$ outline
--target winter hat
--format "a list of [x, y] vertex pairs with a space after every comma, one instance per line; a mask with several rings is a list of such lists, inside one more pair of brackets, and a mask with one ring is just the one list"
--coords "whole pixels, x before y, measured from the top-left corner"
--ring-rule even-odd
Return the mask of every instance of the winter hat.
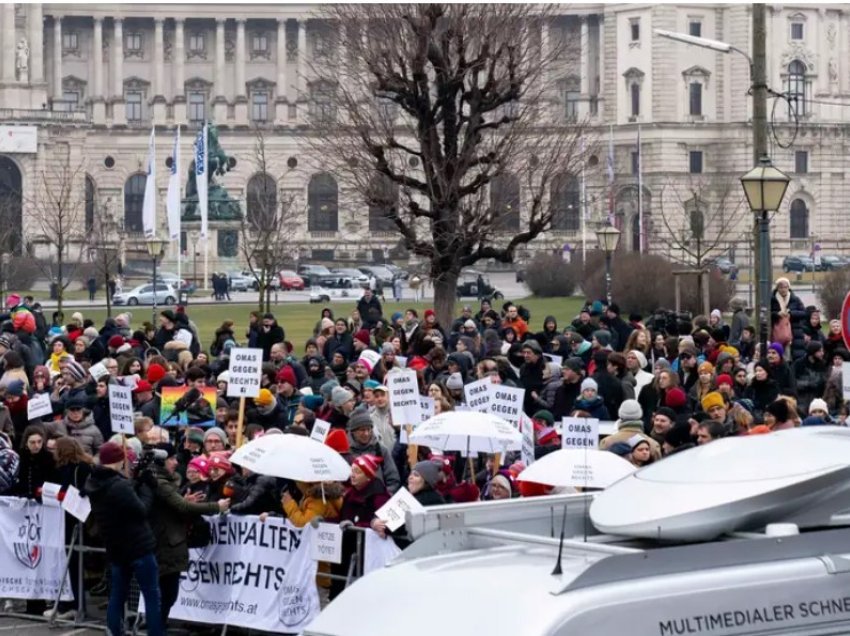
[[217, 437], [221, 440], [222, 444], [227, 445], [227, 436], [224, 430], [219, 427], [214, 426], [206, 430], [203, 436], [203, 441], [206, 442], [209, 438], [213, 437]]
[[644, 435], [640, 434], [635, 434], [627, 440], [628, 443], [632, 451], [636, 448], [641, 444], [645, 444], [649, 445], [649, 441]]
[[235, 470], [229, 459], [222, 454], [218, 453], [210, 455], [209, 461], [210, 467], [209, 465], [210, 470], [214, 468], [218, 468], [224, 471], [226, 477], [234, 474]]
[[335, 407], [340, 407], [347, 402], [354, 399], [353, 393], [347, 389], [339, 386], [334, 386], [331, 392], [331, 401]]
[[533, 339], [529, 339], [522, 344], [521, 350], [525, 350], [527, 349], [538, 355], [542, 355], [542, 349], [540, 345], [537, 341]]
[[513, 489], [509, 480], [505, 475], [497, 474], [491, 478], [491, 484], [495, 484], [497, 483], [510, 493], [513, 493]]
[[275, 399], [272, 393], [267, 388], [262, 388], [259, 392], [258, 396], [254, 398], [254, 403], [258, 406], [265, 407], [269, 406], [273, 404]]
[[370, 337], [368, 329], [363, 328], [359, 330], [354, 334], [353, 338], [358, 341], [367, 346], [369, 346]]
[[422, 477], [426, 484], [434, 489], [439, 481], [440, 473], [440, 464], [429, 460], [423, 460], [414, 465], [412, 472], [418, 473]]
[[146, 374], [148, 381], [154, 384], [160, 381], [166, 374], [166, 369], [161, 365], [157, 363], [153, 363], [149, 365]]
[[700, 363], [698, 369], [698, 374], [707, 373], [714, 373], [714, 365], [707, 361]]
[[223, 371], [218, 375], [216, 379], [216, 383], [229, 383], [229, 380], [230, 376], [229, 371]]
[[674, 410], [683, 408], [687, 402], [687, 395], [680, 387], [675, 387], [668, 390], [665, 395], [664, 405]]
[[13, 327], [15, 331], [23, 331], [31, 334], [35, 332], [36, 328], [35, 319], [32, 313], [28, 311], [21, 310], [14, 313], [12, 320]]
[[612, 336], [610, 331], [602, 329], [598, 329], [592, 333], [592, 338], [595, 338], [599, 345], [604, 348], [609, 346], [611, 341]]
[[710, 317], [717, 318], [719, 319], [723, 317], [720, 310], [715, 308], [710, 313]]
[[281, 367], [276, 376], [276, 381], [279, 383], [287, 383], [296, 388], [298, 385], [295, 373], [291, 366], [286, 365]]
[[86, 372], [82, 365], [72, 359], [69, 359], [65, 366], [65, 370], [67, 370], [75, 381], [80, 382], [84, 380], [86, 376]]
[[816, 398], [811, 401], [808, 411], [811, 415], [813, 412], [818, 410], [828, 414], [829, 410], [828, 407], [824, 399]]
[[385, 385], [381, 384], [376, 387], [375, 386], [374, 392], [377, 392], [388, 393], [388, 387]]
[[627, 421], [642, 420], [643, 413], [642, 409], [637, 400], [631, 399], [627, 399], [622, 402], [618, 411], [618, 416], [620, 420]]
[[657, 373], [664, 370], [669, 371], [672, 369], [670, 362], [667, 359], [663, 358], [657, 358], [654, 364], [654, 369]]
[[562, 363], [562, 368], [571, 370], [576, 373], [580, 373], [584, 368], [584, 364], [582, 359], [578, 357], [570, 357], [565, 359]]
[[355, 398], [362, 393], [362, 384], [357, 380], [353, 379], [345, 382], [343, 388], [347, 389], [353, 393]]
[[138, 394], [138, 393], [149, 392], [153, 391], [153, 387], [148, 381], [144, 380], [139, 380], [134, 388], [132, 392]]
[[315, 411], [321, 407], [324, 399], [320, 396], [314, 395], [305, 395], [301, 397], [300, 403], [306, 408], [312, 411]]
[[554, 417], [552, 413], [548, 410], [543, 409], [536, 412], [532, 417], [533, 420], [539, 420], [547, 423], [549, 427], [554, 427]]
[[352, 432], [361, 428], [374, 426], [372, 419], [368, 412], [365, 408], [356, 408], [351, 414], [347, 426], [347, 431]]
[[11, 396], [21, 397], [23, 394], [25, 386], [23, 381], [19, 379], [14, 379], [7, 384], [6, 389], [6, 395]]
[[116, 349], [122, 346], [125, 342], [124, 338], [119, 335], [115, 335], [110, 337], [107, 343], [110, 349]]
[[363, 384], [363, 390], [373, 390], [379, 386], [380, 386], [380, 383], [375, 380], [369, 379], [370, 380], [366, 380]]
[[124, 461], [125, 457], [125, 452], [121, 445], [111, 442], [105, 442], [100, 448], [98, 454], [99, 461], [101, 465], [110, 465], [119, 463]]
[[702, 410], [707, 413], [711, 408], [718, 407], [725, 407], [725, 403], [722, 395], [716, 391], [711, 391], [704, 396], [701, 401]]
[[321, 331], [325, 331], [334, 327], [334, 321], [329, 318], [325, 317], [326, 318], [322, 318], [320, 326], [321, 327]]
[[87, 409], [89, 405], [87, 400], [84, 395], [77, 394], [71, 397], [67, 401], [64, 406], [65, 411], [76, 409]]
[[451, 374], [446, 382], [447, 389], [452, 390], [462, 390], [464, 386], [462, 377], [460, 373], [456, 372]]
[[21, 303], [21, 296], [17, 294], [10, 294], [7, 296], [6, 305], [7, 309], [11, 309], [17, 306]]
[[335, 380], [330, 380], [321, 385], [319, 392], [325, 401], [331, 401], [332, 397], [332, 392], [334, 388], [339, 387], [339, 381]]
[[606, 449], [611, 452], [620, 457], [624, 457], [631, 452], [632, 448], [627, 442], [616, 442]]
[[560, 442], [558, 442], [559, 437], [558, 431], [552, 427], [542, 427], [538, 433], [537, 440], [537, 444], [543, 446], [551, 444], [556, 441], [560, 447]]
[[787, 402], [783, 399], [777, 399], [771, 403], [766, 407], [766, 411], [775, 417], [780, 422], [786, 422], [790, 417], [790, 410]]
[[391, 342], [385, 342], [381, 347], [381, 354], [384, 355], [395, 354], [395, 348]]
[[128, 312], [119, 313], [115, 318], [116, 325], [122, 328], [129, 327], [130, 322], [132, 318], [132, 314]]
[[374, 368], [380, 360], [380, 354], [371, 350], [366, 350], [361, 353], [357, 361], [358, 364], [362, 364], [367, 370], [371, 374]]
[[827, 423], [822, 416], [810, 416], [801, 421], [801, 427], [814, 426], [819, 426], [828, 424]]
[[587, 378], [582, 381], [581, 386], [581, 390], [582, 392], [588, 389], [591, 389], [598, 392], [598, 384], [593, 378]]
[[641, 369], [645, 368], [647, 365], [647, 360], [645, 355], [639, 350], [631, 350], [628, 354], [634, 355], [638, 361]]
[[204, 432], [201, 428], [197, 427], [188, 427], [186, 430], [186, 439], [191, 443], [203, 444], [204, 440]]
[[824, 348], [821, 342], [812, 340], [806, 346], [806, 351], [807, 355], [813, 356]]
[[666, 407], [660, 407], [655, 411], [654, 415], [661, 415], [668, 418], [672, 423], [676, 422], [677, 415], [673, 409]]
[[778, 354], [780, 358], [784, 357], [784, 348], [782, 344], [777, 342], [769, 344], [768, 350], [774, 350]]
[[424, 318], [426, 319], [430, 316], [435, 316], [435, 311], [430, 308], [425, 310], [424, 314]]
[[474, 321], [470, 319], [467, 319], [463, 324], [463, 328], [468, 329], [476, 329], [477, 327]]
[[395, 311], [391, 316], [391, 323], [395, 323], [402, 318], [403, 318], [403, 313], [399, 311]]
[[341, 454], [350, 452], [350, 446], [347, 434], [344, 430], [336, 428], [330, 430], [326, 438], [324, 443], [331, 448]]
[[210, 462], [205, 456], [198, 456], [190, 460], [186, 468], [191, 468], [197, 471], [200, 475], [202, 480], [205, 481], [208, 479], [209, 475]]
[[383, 457], [379, 457], [369, 454], [366, 454], [359, 456], [354, 460], [353, 464], [359, 467], [362, 471], [370, 480], [375, 478], [379, 469], [379, 464], [383, 462]]
[[725, 385], [734, 386], [734, 382], [732, 378], [729, 374], [723, 374], [717, 375], [716, 382], [717, 386]]

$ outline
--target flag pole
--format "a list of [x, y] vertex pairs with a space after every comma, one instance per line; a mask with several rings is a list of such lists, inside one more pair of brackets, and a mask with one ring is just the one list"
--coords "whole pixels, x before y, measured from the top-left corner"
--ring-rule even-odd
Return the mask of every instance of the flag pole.
[[583, 136], [581, 141], [582, 155], [581, 180], [581, 191], [580, 212], [581, 230], [582, 252], [582, 267], [584, 271], [586, 261], [586, 219], [587, 207], [585, 169], [585, 144]]

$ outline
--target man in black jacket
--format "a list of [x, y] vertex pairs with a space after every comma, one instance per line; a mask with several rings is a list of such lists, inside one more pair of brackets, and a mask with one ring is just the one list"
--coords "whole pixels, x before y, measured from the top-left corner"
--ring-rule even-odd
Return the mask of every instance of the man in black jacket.
[[357, 309], [361, 317], [364, 328], [370, 329], [374, 328], [379, 319], [382, 317], [382, 307], [380, 302], [370, 289], [365, 288], [363, 295], [357, 303]]
[[554, 417], [555, 421], [560, 421], [564, 417], [570, 415], [574, 409], [575, 400], [581, 396], [581, 383], [584, 378], [584, 364], [580, 357], [571, 357], [564, 360], [562, 364], [562, 384], [556, 391], [554, 404], [551, 410]]
[[530, 339], [523, 343], [521, 350], [525, 363], [521, 366], [519, 375], [522, 385], [525, 389], [525, 394], [523, 408], [524, 412], [529, 413], [534, 412], [537, 406], [532, 395], [533, 392], [540, 393], [544, 387], [543, 372], [546, 362], [540, 345], [536, 340]]
[[283, 328], [278, 324], [274, 315], [270, 313], [265, 313], [259, 331], [256, 346], [263, 349], [263, 361], [269, 361], [271, 349], [274, 344], [284, 342], [285, 338], [285, 333]]
[[107, 611], [107, 627], [111, 634], [123, 634], [124, 606], [128, 598], [131, 578], [135, 575], [145, 601], [148, 635], [159, 636], [166, 634], [161, 622], [160, 595], [158, 581], [158, 568], [155, 556], [156, 542], [148, 520], [154, 499], [155, 478], [152, 473], [144, 474], [139, 481], [131, 482], [124, 474], [125, 453], [120, 445], [109, 442], [102, 445], [99, 451], [100, 465], [94, 467], [84, 489], [91, 501], [94, 518], [105, 546], [107, 557], [111, 564], [111, 588]]

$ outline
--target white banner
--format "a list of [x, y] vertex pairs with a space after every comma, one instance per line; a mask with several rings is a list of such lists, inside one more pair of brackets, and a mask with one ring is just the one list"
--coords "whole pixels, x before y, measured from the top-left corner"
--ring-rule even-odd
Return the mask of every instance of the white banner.
[[32, 420], [47, 415], [51, 415], [53, 411], [49, 393], [34, 394], [29, 400], [27, 404], [27, 412], [28, 420]]
[[[0, 529], [2, 545], [0, 549], [0, 598], [55, 600], [66, 569], [65, 536], [65, 513], [60, 507], [46, 507], [32, 500], [10, 497], [0, 497]], [[69, 580], [65, 579], [62, 589], [62, 600], [73, 600]]]
[[156, 161], [155, 138], [155, 128], [152, 128], [150, 136], [148, 153], [146, 183], [143, 200], [142, 213], [143, 228], [144, 236], [147, 238], [153, 237], [156, 232]]
[[483, 379], [464, 385], [464, 394], [467, 407], [471, 410], [485, 413], [490, 411], [490, 398], [491, 400], [490, 387], [492, 382], [489, 376]]
[[135, 435], [133, 409], [131, 388], [109, 383], [108, 388], [108, 394], [112, 431], [118, 433], [123, 433], [129, 435]]
[[256, 398], [259, 394], [261, 382], [263, 355], [263, 350], [258, 348], [232, 348], [230, 354], [229, 379], [227, 385], [227, 397], [245, 397]]
[[168, 228], [169, 236], [172, 241], [180, 239], [181, 225], [181, 184], [180, 180], [182, 176], [180, 168], [180, 126], [178, 125], [176, 129], [172, 155], [172, 162], [170, 170], [166, 201]]
[[535, 437], [533, 420], [522, 412], [520, 420], [520, 429], [523, 436], [521, 454], [523, 464], [527, 467], [531, 465], [535, 460]]
[[228, 515], [207, 518], [212, 527], [212, 541], [208, 547], [190, 550], [189, 570], [182, 573], [178, 598], [169, 615], [173, 619], [220, 625], [230, 625], [276, 633], [301, 633], [319, 612], [319, 599], [316, 584], [317, 563], [311, 557], [315, 530], [308, 524], [302, 531], [280, 518], [269, 517], [264, 524], [255, 516]]
[[396, 370], [386, 375], [386, 383], [388, 388], [392, 421], [395, 426], [416, 425], [421, 422], [418, 382], [415, 370]]
[[208, 237], [208, 153], [207, 149], [208, 139], [208, 124], [205, 123], [195, 142], [195, 171], [196, 187], [198, 198], [198, 207], [200, 218], [200, 238], [205, 241]]
[[598, 449], [599, 443], [599, 420], [594, 418], [586, 418], [564, 417], [562, 420], [562, 448], [579, 449]]
[[525, 389], [492, 384], [490, 386], [490, 412], [495, 415], [509, 422], [516, 427], [519, 428], [524, 398]]

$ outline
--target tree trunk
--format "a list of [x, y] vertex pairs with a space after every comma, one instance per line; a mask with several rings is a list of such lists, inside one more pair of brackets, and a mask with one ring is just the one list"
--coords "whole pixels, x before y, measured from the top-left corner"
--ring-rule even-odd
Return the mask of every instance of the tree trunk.
[[258, 308], [261, 314], [265, 312], [265, 287], [264, 283], [261, 278], [258, 282], [258, 296], [259, 300], [258, 304]]
[[57, 250], [57, 310], [59, 314], [63, 314], [63, 299], [64, 295], [63, 276], [63, 252], [64, 245], [60, 243]]
[[453, 272], [443, 272], [439, 278], [434, 281], [434, 307], [438, 321], [444, 328], [448, 328], [452, 322], [454, 314], [454, 308], [457, 298], [457, 281], [459, 277], [459, 272], [451, 271]]

